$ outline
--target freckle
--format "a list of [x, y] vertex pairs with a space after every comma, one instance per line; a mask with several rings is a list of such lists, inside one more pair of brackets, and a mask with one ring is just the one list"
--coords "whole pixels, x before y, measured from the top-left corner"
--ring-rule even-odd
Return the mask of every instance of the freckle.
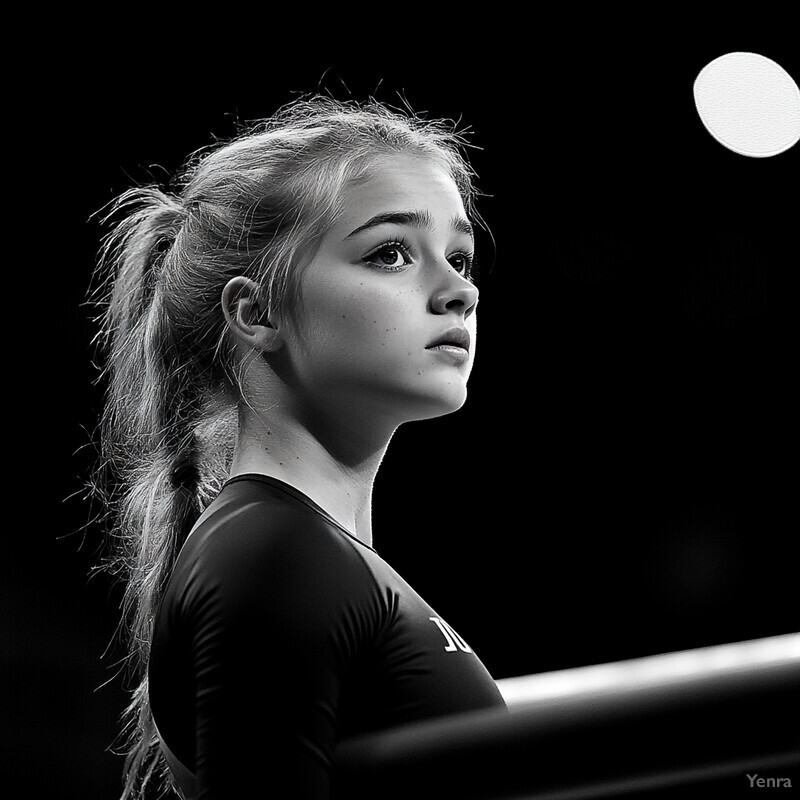
[[346, 315], [342, 315], [342, 319], [346, 319]]

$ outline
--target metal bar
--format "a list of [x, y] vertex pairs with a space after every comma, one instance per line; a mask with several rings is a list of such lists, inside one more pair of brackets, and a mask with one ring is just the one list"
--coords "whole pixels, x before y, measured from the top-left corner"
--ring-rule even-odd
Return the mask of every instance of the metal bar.
[[595, 666], [498, 682], [511, 710], [475, 712], [418, 723], [343, 742], [337, 752], [337, 782], [342, 798], [399, 798], [457, 796], [486, 800], [520, 800], [531, 797], [560, 800], [622, 796], [633, 791], [740, 774], [778, 765], [800, 765], [800, 729], [796, 723], [800, 691], [800, 635], [792, 635]]

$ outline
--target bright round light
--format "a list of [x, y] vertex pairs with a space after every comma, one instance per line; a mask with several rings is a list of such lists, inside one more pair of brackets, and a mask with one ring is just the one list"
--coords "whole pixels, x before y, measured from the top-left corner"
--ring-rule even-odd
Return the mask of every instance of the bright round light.
[[707, 130], [721, 144], [736, 153], [753, 157], [773, 156], [788, 150], [800, 139], [800, 90], [794, 80], [779, 64], [764, 56], [748, 52], [732, 52], [714, 59], [699, 72], [694, 84], [694, 98], [698, 113]]

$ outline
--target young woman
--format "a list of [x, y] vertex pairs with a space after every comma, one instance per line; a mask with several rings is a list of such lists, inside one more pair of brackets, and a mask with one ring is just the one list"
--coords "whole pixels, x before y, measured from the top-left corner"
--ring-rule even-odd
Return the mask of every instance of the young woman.
[[[459, 134], [442, 121], [429, 121], [382, 106], [315, 98], [295, 102], [234, 138], [193, 156], [169, 193], [152, 187], [130, 189], [114, 202], [101, 256], [104, 308], [102, 317], [108, 385], [101, 435], [104, 500], [113, 513], [119, 550], [114, 563], [124, 571], [132, 657], [139, 681], [128, 710], [129, 743], [124, 798], [143, 797], [147, 788], [166, 780], [186, 798], [328, 798], [336, 793], [336, 744], [347, 737], [443, 715], [504, 705], [492, 677], [466, 642], [372, 548], [371, 497], [374, 478], [394, 432], [404, 422], [449, 414], [463, 405], [475, 351], [477, 290], [473, 282], [475, 190]], [[458, 447], [439, 450], [444, 470], [452, 470]]]

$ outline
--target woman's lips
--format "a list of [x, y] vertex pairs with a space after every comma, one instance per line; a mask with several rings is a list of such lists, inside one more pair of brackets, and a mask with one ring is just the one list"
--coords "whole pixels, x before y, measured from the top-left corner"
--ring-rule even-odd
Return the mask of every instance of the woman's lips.
[[470, 337], [469, 333], [465, 328], [459, 327], [454, 327], [444, 332], [430, 344], [425, 348], [431, 350], [436, 350], [468, 353], [470, 345]]
[[452, 362], [461, 364], [469, 360], [469, 352], [467, 348], [454, 344], [446, 342], [425, 348], [430, 352], [434, 353], [443, 357]]

